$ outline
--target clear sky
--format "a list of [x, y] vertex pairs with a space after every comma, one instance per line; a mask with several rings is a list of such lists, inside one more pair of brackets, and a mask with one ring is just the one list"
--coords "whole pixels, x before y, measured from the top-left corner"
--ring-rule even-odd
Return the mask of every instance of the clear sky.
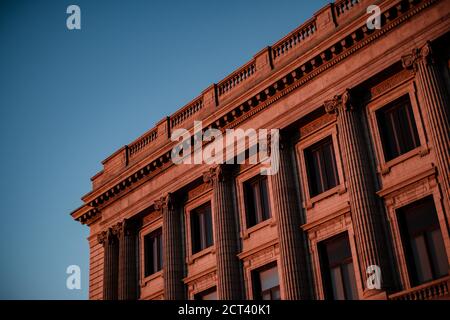
[[[310, 17], [329, 1], [317, 0], [247, 0], [207, 1], [185, 0], [175, 1], [57, 0], [51, 1], [0, 0], [0, 215], [0, 299], [86, 299], [88, 295], [88, 228], [72, 220], [70, 212], [82, 204], [80, 197], [91, 190], [90, 177], [101, 170], [101, 161], [123, 145], [129, 143], [150, 128], [158, 121], [183, 106], [211, 84], [219, 81], [249, 59], [262, 48], [273, 43]], [[66, 285], [66, 267], [73, 264], [81, 266], [82, 290], [67, 290]], [[76, 3], [81, 9], [81, 30], [69, 31], [66, 26], [66, 7]]]

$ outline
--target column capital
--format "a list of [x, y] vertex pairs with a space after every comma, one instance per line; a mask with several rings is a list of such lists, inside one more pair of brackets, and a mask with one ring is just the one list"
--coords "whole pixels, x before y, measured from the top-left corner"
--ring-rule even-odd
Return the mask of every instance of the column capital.
[[97, 235], [97, 239], [99, 244], [100, 244], [103, 246], [105, 246], [105, 244], [112, 244], [115, 242], [115, 238], [113, 232], [111, 228], [108, 228], [108, 229], [101, 232]]
[[419, 48], [414, 48], [410, 54], [404, 55], [401, 59], [403, 68], [408, 69], [413, 69], [416, 73], [417, 69], [417, 64], [423, 61], [423, 62], [428, 63], [433, 63], [433, 56], [432, 52], [431, 43], [430, 41], [427, 41], [425, 45]]
[[168, 193], [166, 194], [165, 194], [155, 201], [155, 209], [159, 211], [163, 210], [164, 209], [173, 209], [174, 203], [174, 196], [172, 193]]
[[111, 228], [112, 230], [113, 235], [117, 236], [119, 238], [123, 236], [129, 236], [134, 234], [136, 230], [136, 225], [135, 221], [127, 219], [124, 219], [124, 220], [117, 223]]
[[331, 114], [335, 114], [339, 115], [339, 112], [351, 110], [355, 109], [354, 108], [354, 102], [353, 104], [354, 99], [353, 95], [350, 89], [346, 89], [341, 95], [336, 95], [330, 100], [326, 100], [324, 103], [324, 107], [326, 112]]
[[230, 165], [222, 164], [220, 164], [213, 167], [209, 168], [209, 170], [203, 173], [203, 181], [206, 183], [213, 185], [217, 183], [218, 182], [225, 182], [230, 173]]

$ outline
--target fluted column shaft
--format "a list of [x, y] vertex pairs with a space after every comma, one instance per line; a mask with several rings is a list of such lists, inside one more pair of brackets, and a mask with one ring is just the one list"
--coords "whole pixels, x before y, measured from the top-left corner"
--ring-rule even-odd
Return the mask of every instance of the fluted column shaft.
[[436, 162], [438, 170], [438, 176], [444, 196], [448, 206], [450, 207], [450, 113], [450, 103], [448, 94], [437, 64], [434, 60], [430, 43], [426, 43], [422, 48], [413, 50], [412, 54], [403, 57], [402, 61], [405, 68], [413, 67], [416, 74], [416, 80], [418, 87], [418, 92], [423, 109], [426, 115], [427, 126], [429, 133], [435, 152]]
[[103, 245], [104, 249], [104, 259], [103, 282], [103, 300], [117, 300], [118, 296], [118, 242], [116, 237], [110, 229], [99, 234], [99, 242]]
[[231, 176], [226, 165], [219, 165], [204, 174], [204, 180], [213, 185], [214, 211], [215, 241], [217, 265], [218, 289], [218, 298], [222, 300], [233, 300], [242, 298], [242, 288], [240, 282], [240, 278], [239, 261], [237, 255], [238, 251], [237, 242], [237, 234], [235, 216], [232, 195], [232, 181]]
[[295, 300], [306, 299], [308, 295], [306, 271], [304, 258], [305, 254], [300, 230], [301, 221], [297, 203], [295, 186], [292, 180], [292, 174], [293, 170], [291, 160], [291, 146], [290, 141], [282, 139], [280, 145], [279, 152], [271, 149], [271, 153], [275, 152], [273, 161], [279, 161], [279, 169], [277, 173], [270, 176], [273, 193], [279, 240], [280, 255], [281, 263], [279, 267], [282, 272], [282, 279], [284, 286], [284, 298], [287, 300]]
[[119, 240], [119, 259], [118, 282], [118, 300], [133, 300], [137, 299], [138, 290], [137, 285], [137, 267], [136, 242], [136, 230], [134, 225], [130, 220], [125, 220], [116, 225], [114, 229]]
[[[368, 157], [368, 152], [364, 138], [364, 134], [360, 120], [361, 114], [357, 112], [356, 107], [352, 101], [350, 93], [348, 90], [341, 96], [337, 96], [333, 100], [325, 102], [325, 108], [327, 112], [337, 112], [337, 123], [339, 135], [339, 143], [342, 149], [343, 159], [349, 191], [349, 199], [361, 271], [365, 280], [366, 271], [369, 266], [374, 265], [379, 266], [381, 270], [382, 281], [385, 286], [390, 275], [389, 266], [387, 262], [386, 244], [382, 223], [382, 217], [377, 202], [374, 183]], [[367, 286], [364, 280], [362, 285]]]
[[183, 280], [183, 262], [182, 247], [181, 224], [181, 218], [175, 208], [173, 194], [169, 194], [156, 201], [156, 208], [162, 211], [163, 225], [162, 229], [163, 247], [163, 266], [164, 288], [164, 300], [181, 300], [185, 298], [185, 292]]

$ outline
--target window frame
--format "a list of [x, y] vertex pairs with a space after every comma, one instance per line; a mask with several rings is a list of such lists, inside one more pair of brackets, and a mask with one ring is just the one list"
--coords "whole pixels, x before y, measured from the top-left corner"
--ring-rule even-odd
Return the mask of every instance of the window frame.
[[[144, 264], [144, 278], [150, 277], [155, 274], [163, 270], [164, 266], [163, 251], [164, 250], [163, 245], [163, 241], [162, 226], [159, 228], [157, 228], [148, 233], [143, 236]], [[158, 250], [157, 260], [156, 262], [157, 266], [156, 267], [154, 259], [155, 257], [154, 246], [151, 250], [152, 254], [152, 271], [149, 273], [147, 273], [147, 258], [146, 254], [148, 249], [146, 248], [147, 244], [147, 237], [154, 238], [158, 237], [156, 250]], [[155, 246], [155, 242], [152, 242], [152, 245]]]
[[[278, 288], [280, 299], [278, 300], [282, 300], [281, 279], [279, 265], [278, 261], [274, 260], [269, 262], [250, 270], [250, 285], [252, 289], [252, 296], [253, 300], [263, 301], [262, 296], [263, 298], [264, 292], [269, 292], [272, 296], [272, 290]], [[278, 281], [278, 285], [269, 289], [262, 291], [261, 284], [259, 276], [261, 272], [269, 270], [275, 267], [277, 268]]]
[[[413, 82], [410, 80], [375, 98], [368, 102], [366, 110], [369, 124], [369, 132], [374, 146], [378, 173], [384, 176], [389, 174], [392, 167], [409, 159], [418, 156], [422, 157], [428, 154], [430, 150], [426, 140], [426, 137], [424, 127], [416, 94], [416, 89]], [[412, 112], [411, 116], [415, 123], [418, 137], [418, 146], [411, 150], [390, 160], [386, 161], [387, 157], [386, 157], [381, 136], [382, 136], [378, 125], [377, 112], [403, 96], [408, 96], [409, 98]]]
[[[322, 281], [322, 286], [324, 297], [324, 299], [329, 299], [332, 283], [331, 276], [330, 274], [332, 269], [339, 267], [341, 280], [342, 282], [344, 281], [342, 272], [343, 268], [342, 267], [351, 263], [354, 276], [355, 293], [358, 299], [359, 299], [357, 280], [357, 271], [354, 265], [358, 262], [354, 258], [352, 249], [352, 245], [349, 236], [348, 232], [344, 231], [322, 240], [317, 243], [319, 260], [319, 265]], [[325, 258], [326, 244], [335, 241], [339, 241], [342, 239], [346, 239], [347, 241], [350, 257], [347, 257], [336, 264], [331, 265], [329, 262], [329, 258], [327, 255]], [[345, 286], [343, 287], [345, 298], [344, 300], [348, 300], [347, 295], [348, 293]], [[333, 300], [337, 300], [334, 296]]]
[[[400, 241], [402, 246], [406, 264], [405, 266], [409, 276], [409, 282], [412, 287], [416, 287], [449, 276], [449, 271], [446, 275], [438, 276], [437, 277], [434, 263], [430, 255], [429, 232], [431, 231], [440, 230], [444, 248], [445, 251], [445, 242], [444, 233], [439, 218], [438, 209], [433, 195], [429, 195], [415, 200], [407, 204], [397, 207], [395, 211], [400, 237]], [[431, 204], [434, 208], [436, 223], [432, 228], [428, 227], [426, 228], [422, 226], [419, 232], [409, 233], [406, 226], [406, 221], [405, 216], [408, 214], [404, 211], [407, 207], [418, 203], [420, 201], [431, 201]], [[430, 267], [432, 275], [432, 278], [423, 282], [420, 282], [416, 265], [412, 251], [411, 243], [411, 239], [418, 236], [423, 236], [425, 242], [427, 261]], [[447, 251], [447, 262], [449, 259]]]
[[[147, 276], [145, 274], [145, 237], [160, 228], [162, 233], [162, 217], [159, 213], [159, 215], [153, 218], [140, 229], [139, 234], [139, 267], [140, 265], [139, 272], [139, 277], [140, 281], [139, 282], [141, 287], [146, 287], [149, 283], [150, 285], [155, 281], [157, 281], [157, 279], [162, 277], [164, 268], [164, 262], [163, 262], [161, 270]], [[164, 246], [163, 242], [161, 246]]]
[[[318, 131], [311, 135], [307, 136], [299, 141], [296, 146], [296, 153], [298, 161], [299, 171], [300, 176], [299, 181], [302, 187], [303, 197], [303, 207], [307, 209], [307, 216], [310, 210], [318, 203], [336, 194], [340, 195], [345, 193], [347, 189], [343, 171], [343, 165], [341, 156], [341, 152], [337, 137], [337, 126], [335, 120], [322, 128]], [[331, 137], [333, 147], [335, 163], [337, 172], [338, 182], [336, 186], [312, 197], [310, 191], [308, 169], [307, 163], [305, 155], [305, 150], [319, 142], [330, 137]]]
[[[185, 253], [186, 257], [186, 261], [188, 265], [194, 264], [197, 260], [202, 258], [210, 253], [215, 253], [215, 245], [216, 241], [215, 236], [214, 209], [214, 203], [212, 197], [212, 193], [210, 189], [209, 191], [194, 199], [185, 203], [184, 207], [185, 223], [184, 227], [186, 231], [185, 234], [186, 251]], [[195, 209], [207, 204], [208, 202], [211, 207], [211, 217], [212, 233], [213, 245], [194, 254], [193, 253], [192, 233], [191, 214]]]

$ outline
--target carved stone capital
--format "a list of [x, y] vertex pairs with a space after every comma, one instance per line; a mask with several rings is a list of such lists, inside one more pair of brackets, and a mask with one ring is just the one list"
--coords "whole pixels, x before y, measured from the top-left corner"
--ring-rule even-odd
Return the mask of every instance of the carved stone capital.
[[116, 224], [111, 228], [113, 235], [114, 235], [118, 238], [122, 237], [123, 236], [130, 236], [134, 234], [136, 229], [136, 224], [133, 220], [125, 219], [123, 221], [119, 222]]
[[174, 201], [174, 197], [172, 193], [168, 193], [165, 195], [161, 196], [161, 198], [155, 201], [155, 209], [159, 211], [167, 208], [169, 209], [173, 209]]
[[350, 89], [346, 89], [341, 95], [336, 95], [330, 100], [325, 101], [324, 104], [325, 111], [330, 114], [339, 114], [339, 112], [352, 110], [354, 109], [354, 105], [353, 101], [354, 99], [352, 93]]
[[417, 69], [417, 64], [423, 61], [423, 62], [428, 63], [433, 63], [431, 43], [428, 41], [425, 45], [420, 48], [414, 48], [411, 53], [402, 57], [402, 66], [406, 69], [413, 69], [416, 73]]
[[228, 167], [224, 164], [219, 164], [218, 166], [212, 167], [207, 171], [203, 173], [203, 181], [211, 185], [215, 185], [216, 183], [225, 181], [226, 178], [229, 173], [229, 171]]
[[113, 244], [115, 241], [115, 237], [111, 227], [106, 230], [101, 232], [97, 235], [97, 239], [99, 243], [103, 246], [105, 246], [105, 244]]

